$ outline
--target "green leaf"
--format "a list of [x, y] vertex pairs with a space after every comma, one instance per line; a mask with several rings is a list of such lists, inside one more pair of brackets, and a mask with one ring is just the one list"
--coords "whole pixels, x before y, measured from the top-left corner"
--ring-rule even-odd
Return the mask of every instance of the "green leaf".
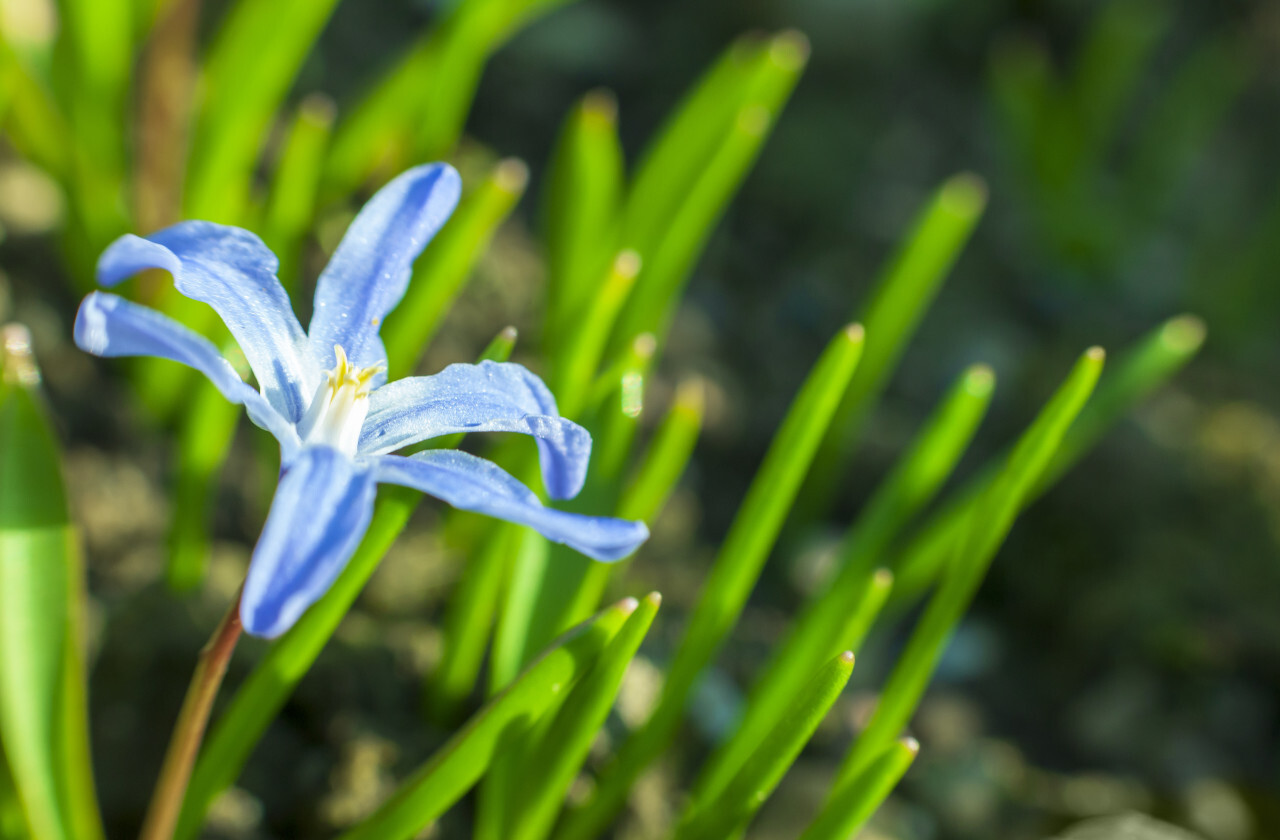
[[331, 200], [341, 200], [367, 180], [387, 178], [414, 163], [450, 156], [461, 132], [484, 67], [490, 56], [522, 27], [569, 0], [472, 0], [453, 4], [442, 21], [408, 51], [338, 126], [327, 168], [325, 195]]
[[[645, 263], [614, 334], [614, 347], [622, 346], [639, 334], [651, 332], [661, 341], [682, 295], [682, 289], [724, 209], [749, 170], [807, 61], [808, 45], [802, 34], [786, 31], [770, 40], [766, 45], [747, 60], [744, 74], [738, 75], [736, 58], [723, 61], [687, 102], [636, 177], [634, 188], [626, 202], [621, 244], [637, 251]], [[724, 125], [715, 125], [716, 139], [705, 157], [694, 157], [703, 136], [713, 124], [718, 105], [705, 115], [684, 117], [686, 110], [703, 101], [704, 91], [721, 91], [735, 105]], [[677, 159], [669, 168], [660, 168], [669, 148]], [[687, 146], [680, 146], [683, 130], [694, 133]], [[730, 68], [722, 82], [720, 67]]]
[[335, 5], [336, 0], [279, 0], [275, 2], [239, 0], [227, 14], [210, 48], [203, 75], [204, 97], [193, 136], [184, 207], [185, 217], [235, 224], [241, 222], [247, 207], [254, 171], [270, 128], [305, 59]]
[[469, 721], [467, 725], [421, 767], [367, 819], [343, 835], [343, 840], [390, 840], [414, 837], [440, 816], [472, 787], [498, 755], [534, 724], [542, 714], [589, 671], [638, 605], [635, 599], [627, 599], [603, 611], [597, 618], [573, 631], [543, 655]]
[[[674, 491], [688, 464], [701, 431], [705, 406], [705, 383], [697, 379], [679, 384], [674, 400], [637, 468], [624, 488], [613, 515], [626, 519], [643, 521], [652, 526]], [[602, 600], [609, 580], [628, 564], [627, 560], [617, 563], [590, 563], [571, 599], [567, 599], [566, 621], [571, 623], [590, 613]]]
[[54, 67], [57, 85], [70, 125], [72, 164], [67, 185], [73, 209], [72, 222], [86, 236], [82, 244], [92, 254], [129, 227], [124, 210], [126, 101], [130, 91], [133, 60], [132, 0], [60, 0], [59, 9], [61, 23]]
[[865, 355], [827, 435], [797, 507], [808, 520], [820, 517], [838, 495], [838, 483], [845, 474], [863, 424], [879, 399], [900, 358], [971, 235], [984, 210], [987, 195], [985, 184], [973, 174], [961, 174], [948, 179], [916, 217], [911, 229], [892, 259], [886, 264], [869, 297], [859, 320], [866, 326], [868, 335]]
[[204, 378], [198, 378], [189, 408], [181, 419], [178, 443], [177, 472], [169, 534], [170, 553], [166, 573], [168, 585], [176, 592], [191, 592], [203, 582], [211, 550], [210, 524], [219, 474], [229, 452], [243, 411], [241, 406], [228, 401], [214, 385]]
[[574, 312], [575, 326], [561, 331], [569, 337], [561, 342], [562, 348], [555, 366], [554, 392], [562, 415], [571, 418], [578, 417], [588, 399], [611, 331], [622, 307], [641, 269], [640, 257], [632, 250], [623, 250], [609, 263], [596, 293]]
[[7, 137], [26, 159], [31, 160], [65, 185], [70, 177], [72, 153], [69, 144], [71, 132], [64, 115], [43, 83], [33, 74], [7, 41], [0, 37], [0, 89], [3, 93], [3, 112], [0, 116]]
[[429, 719], [443, 727], [451, 725], [477, 684], [488, 645], [504, 582], [523, 535], [518, 528], [504, 523], [492, 525], [489, 537], [468, 561], [457, 588], [447, 603], [443, 625], [443, 651], [439, 665], [427, 682], [425, 702]]
[[[605, 276], [617, 233], [619, 205], [625, 176], [623, 154], [616, 127], [617, 105], [610, 92], [594, 91], [587, 94], [569, 114], [560, 133], [548, 168], [546, 194], [543, 210], [547, 269], [546, 336], [551, 348], [557, 348], [563, 333], [580, 334], [590, 320], [574, 320], [586, 308], [601, 277]], [[572, 352], [555, 353], [558, 365], [573, 361]]]
[[76, 537], [69, 519], [58, 450], [35, 389], [40, 378], [31, 356], [29, 336], [23, 327], [4, 327], [0, 387], [0, 743], [28, 831], [37, 838], [101, 838], [88, 758], [85, 674], [79, 650], [81, 568]]
[[661, 598], [657, 593], [650, 593], [610, 642], [598, 661], [568, 696], [552, 722], [517, 769], [526, 782], [516, 790], [517, 801], [512, 808], [503, 837], [509, 840], [541, 840], [549, 835], [575, 775], [584, 762], [606, 719], [617, 695], [627, 668], [643, 641], [659, 609]]
[[518, 159], [508, 158], [498, 162], [483, 182], [463, 196], [459, 206], [415, 265], [414, 274], [404, 298], [388, 318], [382, 333], [388, 356], [389, 377], [393, 379], [412, 374], [420, 356], [471, 274], [474, 266], [485, 250], [492, 236], [522, 195], [528, 180], [528, 168]]
[[571, 813], [559, 836], [564, 840], [595, 837], [620, 808], [631, 785], [650, 762], [663, 752], [675, 735], [694, 684], [736, 622], [774, 544], [804, 476], [858, 362], [863, 340], [862, 328], [854, 324], [844, 329], [832, 340], [797, 395], [769, 449], [711, 569], [685, 635], [669, 669], [660, 702], [646, 725], [627, 740], [614, 762], [601, 779], [595, 795], [583, 808]]
[[281, 261], [278, 276], [291, 297], [297, 293], [300, 278], [300, 253], [304, 239], [313, 222], [323, 164], [335, 115], [335, 105], [326, 97], [318, 94], [307, 97], [299, 106], [275, 168], [263, 224], [263, 240]]
[[802, 836], [800, 840], [847, 840], [853, 837], [889, 795], [914, 761], [919, 751], [919, 744], [913, 738], [903, 738], [888, 745], [848, 788], [847, 792], [839, 798], [832, 798]]
[[692, 805], [675, 833], [676, 840], [718, 840], [736, 835], [744, 829], [790, 768], [849, 680], [854, 666], [854, 655], [846, 651], [830, 661], [792, 697], [786, 714], [745, 761], [717, 797]]
[[[1098, 391], [1067, 435], [1044, 475], [1025, 501], [1028, 505], [1045, 492], [1087, 453], [1118, 420], [1180, 370], [1199, 351], [1205, 336], [1204, 324], [1197, 318], [1183, 315], [1169, 320], [1143, 338], [1136, 347], [1124, 354], [1101, 381]], [[1001, 459], [995, 459], [977, 477], [951, 496], [947, 503], [922, 526], [915, 537], [897, 553], [891, 565], [897, 579], [892, 601], [897, 603], [911, 600], [929, 585], [945, 562], [976, 501], [993, 481]]]
[[266, 729], [340, 623], [395, 538], [400, 534], [421, 497], [419, 492], [396, 486], [381, 487], [369, 529], [347, 566], [329, 591], [306, 612], [290, 631], [271, 646], [264, 658], [239, 688], [211, 730], [195, 766], [174, 837], [183, 839], [196, 837], [212, 799], [233, 783]]
[[1091, 348], [1081, 357], [1065, 381], [1020, 438], [996, 478], [981, 495], [966, 524], [938, 586], [903, 653], [896, 664], [871, 719], [842, 764], [828, 799], [842, 799], [861, 773], [890, 742], [897, 738], [916, 708], [950, 636], [963, 615], [1029, 493], [1041, 479], [1064, 436], [1092, 392], [1102, 368], [1104, 355], [1100, 348]]
[[930, 503], [965, 451], [987, 409], [994, 389], [994, 376], [987, 366], [977, 365], [965, 372], [869, 501], [843, 539], [836, 561], [834, 578], [819, 585], [815, 597], [808, 602], [783, 641], [775, 649], [751, 691], [743, 718], [734, 734], [708, 760], [694, 789], [698, 799], [718, 792], [741, 762], [776, 726], [787, 705], [794, 686], [841, 650], [856, 651], [890, 593], [893, 577], [887, 570], [874, 568], [903, 527]]

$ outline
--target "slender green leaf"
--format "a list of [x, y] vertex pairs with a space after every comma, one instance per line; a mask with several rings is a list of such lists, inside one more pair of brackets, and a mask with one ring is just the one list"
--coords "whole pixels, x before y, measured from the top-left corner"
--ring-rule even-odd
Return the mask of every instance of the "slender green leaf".
[[129, 227], [124, 212], [126, 100], [130, 92], [133, 58], [131, 0], [61, 0], [59, 7], [61, 22], [55, 67], [58, 86], [71, 127], [72, 168], [68, 185], [73, 207], [73, 223], [83, 228], [87, 248], [92, 254]]
[[255, 168], [272, 122], [305, 59], [335, 5], [336, 0], [279, 0], [275, 2], [239, 0], [227, 15], [209, 51], [203, 81], [204, 100], [196, 123], [185, 200], [186, 217], [239, 224], [246, 209]]
[[858, 362], [864, 335], [860, 325], [846, 327], [832, 340], [794, 400], [759, 469], [711, 569], [685, 635], [670, 668], [659, 703], [646, 725], [627, 740], [614, 762], [602, 777], [592, 800], [570, 815], [559, 836], [564, 840], [595, 837], [619, 810], [632, 783], [655, 757], [665, 750], [675, 734], [694, 684], [736, 622], [774, 544], [804, 476]]
[[35, 77], [7, 41], [0, 37], [0, 91], [4, 97], [3, 110], [0, 116], [7, 137], [22, 154], [65, 184], [70, 177], [72, 152], [68, 143], [72, 135], [64, 115], [45, 86]]
[[[1088, 452], [1109, 429], [1134, 406], [1166, 382], [1192, 358], [1203, 344], [1205, 333], [1203, 322], [1193, 316], [1184, 315], [1169, 320], [1151, 332], [1121, 358], [1101, 381], [1098, 391], [1067, 435], [1043, 477], [1026, 500], [1028, 504], [1044, 493]], [[998, 458], [949, 500], [896, 555], [891, 565], [897, 580], [893, 596], [895, 604], [911, 600], [929, 585], [945, 562], [973, 506], [994, 478], [999, 462]]]
[[335, 115], [335, 108], [331, 100], [321, 95], [312, 95], [303, 100], [298, 108], [275, 169], [264, 221], [263, 240], [281, 261], [278, 275], [291, 297], [297, 290], [300, 278], [299, 258], [303, 240], [313, 221], [325, 154]]
[[567, 635], [561, 642], [541, 657], [494, 699], [395, 792], [373, 815], [343, 835], [344, 840], [391, 840], [414, 837], [453, 805], [483, 775], [495, 756], [521, 736], [566, 690], [571, 688], [589, 671], [638, 605], [634, 599], [627, 599], [604, 611], [595, 619]]
[[854, 654], [846, 651], [830, 661], [792, 697], [787, 713], [740, 767], [718, 796], [690, 809], [675, 833], [676, 840], [714, 840], [734, 836], [743, 830], [794, 762], [849, 680], [854, 666]]
[[[636, 470], [623, 490], [614, 514], [620, 518], [643, 521], [652, 525], [672, 495], [692, 456], [702, 425], [705, 406], [705, 383], [696, 379], [679, 384], [670, 408]], [[568, 601], [565, 620], [571, 624], [596, 609], [604, 595], [608, 582], [627, 561], [619, 563], [591, 563], [587, 568], [581, 583]]]
[[806, 483], [798, 508], [810, 519], [822, 516], [836, 496], [839, 479], [845, 474], [863, 424], [874, 407], [907, 346], [977, 224], [986, 204], [986, 187], [975, 175], [961, 174], [946, 181], [917, 216], [908, 235], [875, 284], [860, 320], [867, 326], [868, 336], [866, 354], [823, 443], [815, 469]]
[[574, 314], [579, 319], [574, 328], [564, 330], [568, 337], [554, 369], [556, 373], [554, 389], [562, 415], [572, 418], [578, 416], [589, 397], [591, 387], [595, 381], [611, 330], [641, 268], [640, 258], [633, 250], [623, 250], [608, 264], [604, 279], [595, 295]]
[[509, 158], [498, 162], [485, 180], [463, 197], [457, 209], [417, 263], [405, 297], [388, 318], [382, 334], [388, 355], [389, 375], [392, 379], [411, 374], [420, 356], [472, 272], [473, 267], [485, 250], [491, 237], [522, 195], [528, 179], [528, 168], [519, 160]]
[[447, 603], [443, 628], [444, 637], [442, 658], [426, 687], [426, 707], [429, 718], [441, 726], [451, 725], [477, 684], [506, 575], [524, 535], [514, 526], [499, 524], [492, 526], [489, 537], [469, 561], [456, 590]]
[[[773, 38], [752, 64], [740, 102], [708, 156], [692, 169], [689, 180], [680, 179], [677, 171], [641, 170], [633, 195], [640, 195], [646, 171], [660, 172], [663, 200], [637, 210], [637, 202], [628, 197], [621, 240], [624, 246], [636, 249], [645, 263], [614, 334], [614, 347], [622, 346], [640, 333], [651, 332], [661, 341], [680, 299], [682, 289], [724, 209], [749, 170], [807, 60], [808, 44], [799, 33], [785, 32]], [[651, 236], [646, 230], [650, 214], [655, 222]], [[665, 215], [658, 215], [657, 207], [665, 208]]]
[[28, 831], [36, 838], [101, 838], [88, 761], [87, 714], [84, 698], [85, 673], [79, 651], [81, 572], [77, 541], [69, 519], [58, 449], [36, 392], [39, 375], [31, 355], [29, 333], [12, 324], [4, 328], [0, 362], [0, 743]]
[[233, 783], [268, 726], [342, 620], [385, 553], [406, 524], [422, 494], [405, 488], [385, 485], [380, 491], [369, 529], [344, 571], [326, 594], [304, 614], [294, 627], [275, 643], [232, 698], [221, 717], [214, 724], [197, 761], [184, 801], [175, 837], [183, 840], [196, 837], [212, 800]]
[[230, 449], [243, 411], [241, 406], [229, 402], [212, 383], [200, 378], [189, 408], [181, 419], [178, 444], [177, 472], [169, 534], [170, 555], [166, 572], [168, 585], [176, 592], [192, 591], [203, 581], [211, 550], [210, 524], [220, 471]]
[[640, 606], [614, 638], [593, 668], [567, 698], [548, 731], [541, 739], [524, 769], [538, 768], [538, 773], [527, 782], [521, 793], [521, 802], [512, 810], [515, 817], [506, 836], [512, 840], [541, 840], [549, 834], [575, 774], [585, 761], [592, 744], [603, 726], [621, 685], [626, 669], [646, 636], [661, 603], [659, 593], [652, 593], [640, 602]]
[[888, 745], [874, 761], [837, 797], [832, 798], [802, 836], [800, 840], [847, 840], [857, 835], [858, 831], [889, 795], [912, 764], [919, 751], [919, 744], [913, 738], [903, 738]]
[[846, 788], [902, 730], [916, 708], [950, 636], [963, 615], [1029, 493], [1041, 479], [1064, 436], [1092, 392], [1102, 368], [1104, 355], [1100, 348], [1091, 348], [1081, 357], [1065, 381], [1021, 437], [994, 481], [982, 494], [968, 519], [937, 589], [891, 675], [871, 719], [844, 760], [832, 790], [831, 798], [841, 798]]
[[962, 456], [987, 410], [994, 387], [994, 376], [987, 366], [977, 365], [965, 372], [871, 499], [841, 542], [833, 580], [821, 585], [757, 679], [738, 729], [705, 765], [694, 792], [698, 798], [714, 795], [755, 746], [774, 728], [785, 709], [794, 686], [840, 650], [856, 651], [890, 593], [892, 574], [874, 568], [900, 530], [928, 505]]
[[524, 25], [563, 4], [568, 0], [471, 0], [453, 4], [440, 24], [420, 40], [395, 64], [337, 128], [327, 170], [325, 195], [331, 200], [343, 199], [367, 180], [385, 178], [416, 162], [448, 156], [459, 138], [484, 66], [492, 54]]
[[[558, 348], [562, 333], [580, 335], [591, 320], [574, 321], [587, 306], [599, 277], [606, 275], [607, 265], [617, 235], [618, 215], [625, 174], [623, 154], [616, 127], [617, 103], [607, 91], [592, 91], [583, 98], [565, 120], [549, 166], [543, 213], [548, 277], [545, 333], [550, 347]], [[575, 356], [569, 350], [558, 356], [558, 365], [571, 362]]]

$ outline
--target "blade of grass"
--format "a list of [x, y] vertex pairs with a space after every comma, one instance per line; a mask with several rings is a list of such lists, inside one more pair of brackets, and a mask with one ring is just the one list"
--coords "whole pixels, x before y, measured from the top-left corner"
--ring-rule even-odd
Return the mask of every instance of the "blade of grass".
[[[543, 211], [547, 271], [546, 336], [553, 351], [563, 333], [570, 332], [581, 336], [581, 327], [591, 322], [584, 319], [576, 330], [573, 319], [586, 308], [599, 277], [604, 274], [611, 248], [616, 240], [620, 197], [625, 176], [622, 147], [616, 131], [617, 105], [610, 92], [598, 90], [588, 93], [567, 117], [556, 144], [549, 167]], [[573, 359], [572, 353], [555, 354], [558, 366]]]
[[56, 48], [55, 79], [71, 124], [72, 171], [68, 184], [74, 219], [86, 234], [85, 247], [92, 254], [129, 227], [124, 212], [126, 100], [130, 92], [133, 52], [131, 0], [63, 0], [59, 5], [61, 27]]
[[220, 718], [213, 725], [194, 769], [174, 837], [186, 840], [196, 837], [212, 799], [233, 783], [270, 723], [344, 617], [395, 538], [400, 534], [422, 494], [396, 486], [381, 487], [369, 529], [346, 568], [323, 598], [310, 608], [287, 634], [273, 644], [266, 655], [233, 696]]
[[856, 650], [890, 593], [892, 574], [874, 568], [898, 533], [930, 503], [967, 448], [988, 407], [994, 388], [994, 375], [988, 367], [977, 364], [964, 373], [867, 504], [844, 537], [835, 562], [835, 574], [806, 605], [782, 643], [778, 645], [751, 690], [744, 716], [733, 736], [719, 748], [705, 764], [694, 790], [697, 799], [715, 795], [755, 746], [775, 728], [788, 703], [792, 688], [839, 650]]
[[858, 831], [889, 795], [914, 761], [919, 751], [919, 744], [913, 738], [904, 738], [889, 744], [874, 761], [857, 779], [840, 798], [832, 798], [801, 837], [801, 840], [846, 840], [857, 835]]
[[517, 794], [519, 798], [510, 812], [508, 840], [541, 840], [549, 835], [576, 773], [586, 759], [592, 744], [603, 726], [620, 688], [626, 669], [640, 647], [659, 609], [661, 597], [657, 592], [648, 594], [611, 641], [599, 660], [570, 694], [523, 767], [539, 770]]
[[537, 720], [562, 693], [576, 684], [592, 667], [638, 605], [634, 599], [627, 599], [603, 611], [597, 618], [567, 635], [558, 645], [547, 652], [493, 700], [425, 764], [420, 767], [372, 816], [342, 835], [343, 840], [390, 840], [414, 837], [453, 805], [484, 773], [494, 759]]
[[323, 95], [313, 94], [302, 101], [297, 110], [274, 172], [263, 224], [263, 240], [280, 260], [278, 275], [291, 298], [297, 292], [300, 276], [300, 253], [304, 239], [313, 222], [323, 164], [336, 111], [333, 101]]
[[442, 22], [422, 38], [387, 72], [337, 128], [326, 171], [324, 194], [326, 201], [342, 200], [367, 180], [389, 177], [412, 163], [448, 156], [457, 142], [485, 62], [520, 28], [568, 0], [472, 0], [453, 4]]
[[81, 573], [77, 542], [67, 506], [57, 446], [37, 394], [39, 374], [31, 354], [30, 337], [25, 329], [12, 324], [3, 328], [0, 352], [0, 739], [26, 826], [32, 838], [101, 838], [88, 758], [86, 706], [84, 700], [85, 674], [79, 652]]
[[411, 374], [421, 354], [470, 276], [477, 261], [484, 252], [495, 231], [515, 206], [527, 185], [528, 171], [523, 162], [509, 157], [498, 162], [485, 180], [462, 198], [458, 208], [417, 263], [405, 297], [388, 318], [382, 333], [388, 356], [389, 376], [393, 379]]
[[[681, 295], [682, 289], [724, 210], [751, 167], [807, 61], [808, 44], [799, 33], [786, 32], [773, 38], [755, 63], [741, 107], [737, 108], [715, 147], [688, 181], [676, 181], [674, 172], [664, 173], [664, 187], [674, 201], [668, 201], [669, 213], [655, 229], [654, 239], [646, 238], [629, 197], [621, 243], [638, 251], [645, 263], [614, 333], [615, 348], [644, 332], [653, 332], [661, 341]], [[637, 192], [642, 186], [637, 175]]]
[[579, 840], [597, 835], [623, 804], [627, 791], [652, 760], [664, 751], [675, 734], [698, 675], [706, 667], [737, 620], [771, 550], [805, 474], [857, 364], [863, 340], [862, 327], [853, 324], [840, 332], [830, 343], [795, 398], [752, 483], [707, 578], [687, 630], [669, 670], [660, 701], [647, 723], [627, 740], [600, 781], [594, 797], [580, 809], [570, 813], [558, 836], [564, 840]]
[[735, 836], [742, 832], [794, 762], [849, 680], [854, 666], [854, 655], [850, 652], [844, 652], [829, 662], [791, 698], [786, 715], [744, 762], [720, 794], [700, 807], [696, 805], [689, 810], [675, 832], [675, 840], [715, 840]]
[[888, 744], [897, 738], [915, 710], [949, 638], [962, 617], [1029, 494], [1043, 476], [1066, 433], [1090, 396], [1102, 369], [1104, 353], [1097, 347], [1086, 350], [1062, 385], [1023, 434], [992, 484], [983, 492], [967, 522], [935, 592], [892, 673], [869, 723], [844, 759], [828, 799], [842, 799], [850, 785]]
[[247, 205], [255, 167], [272, 122], [312, 46], [328, 18], [337, 0], [283, 0], [269, 3], [239, 0], [228, 13], [210, 48], [203, 75], [204, 98], [196, 122], [184, 201], [185, 217], [235, 224], [241, 221]]
[[676, 107], [642, 157], [625, 199], [623, 244], [631, 247], [644, 246], [657, 239], [674, 214], [683, 196], [683, 186], [693, 182], [722, 139], [744, 101], [763, 53], [767, 49], [766, 41], [756, 34], [737, 38], [717, 59]]
[[[705, 407], [705, 383], [696, 379], [679, 384], [672, 404], [629, 482], [624, 488], [613, 515], [626, 519], [643, 521], [652, 526], [674, 491], [689, 462], [701, 431]], [[609, 580], [629, 561], [618, 563], [591, 563], [568, 604], [565, 622], [573, 623], [597, 608], [603, 597]]]
[[182, 417], [179, 431], [177, 472], [168, 537], [170, 552], [166, 573], [167, 583], [174, 592], [191, 592], [203, 582], [211, 550], [210, 519], [213, 512], [219, 474], [233, 442], [243, 411], [240, 406], [229, 402], [211, 382], [199, 379], [190, 406]]
[[[1164, 384], [1195, 356], [1204, 341], [1205, 327], [1197, 317], [1184, 315], [1171, 319], [1152, 331], [1122, 357], [1103, 378], [1097, 392], [1069, 432], [1044, 475], [1025, 501], [1028, 505], [1043, 494], [1080, 460], [1117, 421], [1155, 390]], [[892, 598], [894, 605], [910, 601], [929, 585], [943, 565], [976, 501], [991, 483], [1000, 462], [997, 458], [975, 478], [951, 496], [947, 503], [930, 517], [908, 544], [896, 552], [891, 565], [897, 580]]]
[[631, 250], [624, 250], [616, 255], [609, 265], [597, 293], [575, 316], [580, 319], [575, 329], [563, 331], [570, 337], [564, 343], [554, 368], [556, 372], [554, 392], [562, 415], [571, 418], [579, 416], [587, 400], [603, 356], [610, 332], [641, 268], [640, 256]]
[[866, 354], [832, 424], [797, 507], [809, 522], [822, 517], [838, 494], [837, 484], [846, 471], [862, 428], [905, 350], [981, 217], [986, 203], [986, 185], [974, 175], [962, 174], [946, 180], [914, 220], [911, 229], [893, 258], [887, 263], [873, 289], [860, 319], [868, 331]]
[[0, 32], [0, 89], [4, 96], [2, 120], [6, 136], [26, 159], [31, 160], [65, 185], [71, 176], [71, 150], [69, 144], [71, 133], [65, 117], [50, 92], [30, 70]]

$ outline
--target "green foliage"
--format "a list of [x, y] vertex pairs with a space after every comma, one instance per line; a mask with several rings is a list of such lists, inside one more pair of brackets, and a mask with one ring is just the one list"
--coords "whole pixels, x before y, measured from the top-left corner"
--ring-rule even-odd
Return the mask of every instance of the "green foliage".
[[[443, 618], [444, 653], [426, 688], [426, 711], [439, 724], [458, 720], [483, 685], [489, 700], [347, 839], [414, 837], [476, 787], [476, 838], [585, 840], [608, 829], [635, 783], [673, 744], [695, 686], [732, 632], [787, 522], [797, 534], [829, 508], [866, 421], [986, 207], [986, 185], [968, 173], [945, 181], [918, 215], [859, 310], [860, 321], [831, 340], [788, 410], [711, 565], [648, 722], [627, 735], [583, 806], [560, 812], [658, 611], [658, 597], [620, 601], [591, 618], [626, 565], [597, 564], [521, 528], [462, 513], [446, 515], [444, 539], [468, 559]], [[306, 253], [360, 192], [409, 165], [454, 152], [486, 61], [515, 31], [568, 0], [464, 0], [456, 3], [343, 115], [321, 95], [290, 104], [300, 70], [335, 2], [231, 3], [206, 55], [196, 54], [194, 3], [65, 0], [54, 57], [28, 54], [0, 38], [0, 122], [13, 148], [55, 177], [69, 197], [66, 261], [86, 285], [91, 259], [112, 236], [164, 220], [166, 200], [184, 215], [256, 227], [281, 258], [281, 278], [292, 292], [302, 287]], [[917, 707], [940, 655], [1019, 512], [1081, 457], [1117, 419], [1197, 352], [1204, 327], [1186, 316], [1163, 325], [1117, 366], [1085, 408], [1101, 368], [1101, 353], [1090, 350], [1013, 448], [921, 521], [976, 433], [991, 399], [995, 375], [982, 365], [965, 371], [842, 537], [831, 569], [753, 684], [743, 716], [701, 769], [674, 835], [682, 840], [739, 836], [787, 772], [850, 678], [854, 655], [887, 604], [907, 605], [934, 587], [910, 642], [804, 840], [845, 839], [867, 820], [911, 764], [918, 746], [898, 738]], [[627, 173], [611, 94], [589, 92], [566, 117], [546, 176], [542, 221], [547, 273], [545, 320], [530, 363], [551, 382], [562, 413], [590, 429], [595, 448], [585, 490], [567, 509], [643, 520], [655, 526], [688, 465], [703, 424], [707, 388], [697, 379], [680, 384], [652, 435], [645, 420], [656, 413], [650, 381], [684, 288], [726, 208], [767, 139], [808, 59], [807, 40], [791, 31], [739, 38], [701, 77]], [[83, 665], [78, 645], [80, 562], [61, 489], [56, 449], [31, 384], [10, 379], [7, 365], [0, 423], [0, 828], [53, 839], [100, 837], [87, 759]], [[1081, 240], [1102, 251], [1118, 236], [1092, 188], [1163, 30], [1162, 7], [1126, 0], [1101, 13], [1072, 72], [1057, 80], [1040, 48], [1020, 42], [996, 55], [991, 87], [1006, 134], [1033, 178], [1046, 235], [1068, 250]], [[199, 755], [175, 836], [194, 839], [214, 798], [233, 784], [269, 725], [326, 644], [418, 504], [415, 491], [384, 487], [365, 538], [334, 587], [266, 654], [224, 707]], [[212, 492], [241, 413], [185, 370], [162, 362], [131, 368], [140, 399], [178, 438], [169, 583], [181, 591], [203, 580]], [[412, 373], [529, 180], [524, 163], [481, 153], [486, 168], [419, 263], [405, 298], [383, 329], [392, 377]], [[1200, 46], [1161, 99], [1125, 183], [1147, 197], [1187, 168], [1249, 69], [1217, 38]], [[152, 278], [139, 278], [136, 294], [216, 340], [227, 338], [211, 312]], [[529, 447], [499, 446], [493, 457], [534, 486], [539, 478]], [[133, 94], [139, 135], [166, 138], [171, 154], [152, 166], [143, 139], [129, 161]], [[482, 357], [507, 360], [516, 339], [510, 328], [497, 335]], [[164, 85], [192, 111], [157, 109]], [[138, 59], [141, 38], [169, 52]], [[457, 447], [460, 434], [427, 445]]]
[[60, 456], [37, 391], [39, 379], [25, 329], [12, 325], [4, 328], [0, 378], [0, 744], [12, 786], [14, 804], [29, 835], [40, 838], [97, 838], [102, 836], [92, 784], [88, 745], [84, 663], [80, 649], [82, 570], [77, 538], [71, 524], [62, 482]]
[[547, 708], [556, 703], [562, 693], [573, 688], [598, 662], [605, 651], [622, 656], [626, 651], [609, 650], [609, 644], [638, 605], [634, 599], [628, 599], [604, 611], [598, 618], [568, 635], [561, 644], [551, 648], [464, 726], [451, 741], [409, 778], [372, 816], [344, 835], [343, 840], [385, 840], [414, 837], [466, 792], [481, 777], [496, 755], [534, 725]]

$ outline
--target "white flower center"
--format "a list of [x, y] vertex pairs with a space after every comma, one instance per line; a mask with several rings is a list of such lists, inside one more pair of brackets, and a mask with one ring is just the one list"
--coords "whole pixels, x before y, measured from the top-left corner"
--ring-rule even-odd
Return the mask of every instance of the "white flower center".
[[361, 368], [350, 363], [342, 347], [335, 344], [336, 365], [319, 385], [308, 409], [298, 428], [299, 434], [305, 444], [322, 444], [330, 446], [351, 456], [355, 455], [362, 425], [369, 410], [368, 395], [372, 389], [372, 379], [384, 368], [380, 365]]

